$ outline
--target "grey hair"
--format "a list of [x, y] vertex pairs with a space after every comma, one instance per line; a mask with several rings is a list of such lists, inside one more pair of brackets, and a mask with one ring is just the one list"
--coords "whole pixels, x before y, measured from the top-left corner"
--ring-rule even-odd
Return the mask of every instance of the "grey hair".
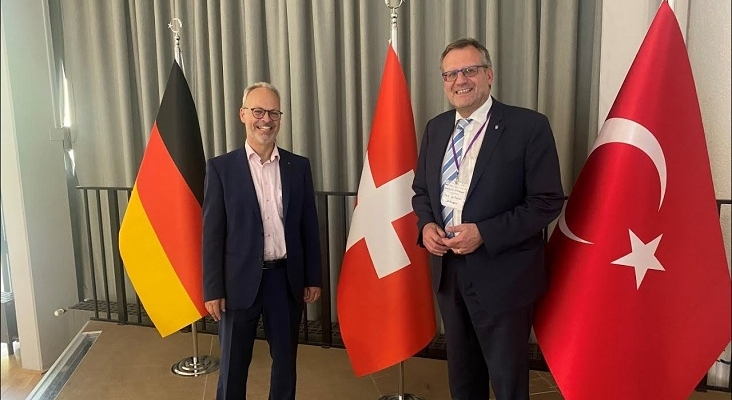
[[244, 90], [242, 98], [242, 107], [244, 107], [245, 102], [250, 92], [256, 89], [261, 88], [266, 88], [270, 90], [280, 99], [280, 95], [278, 90], [275, 86], [270, 83], [266, 82], [258, 82], [252, 85], [251, 85]]
[[456, 49], [460, 49], [468, 47], [473, 47], [480, 51], [483, 64], [487, 65], [489, 69], [492, 68], [492, 64], [489, 52], [485, 46], [475, 39], [471, 38], [461, 38], [450, 43], [446, 47], [442, 53], [440, 59], [440, 68], [442, 68], [442, 63], [447, 54], [451, 51]]

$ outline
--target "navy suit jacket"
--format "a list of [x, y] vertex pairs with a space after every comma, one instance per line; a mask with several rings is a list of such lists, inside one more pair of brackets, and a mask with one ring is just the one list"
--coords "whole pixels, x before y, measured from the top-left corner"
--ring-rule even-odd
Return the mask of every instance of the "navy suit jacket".
[[[531, 110], [506, 105], [494, 100], [492, 114], [478, 156], [462, 214], [462, 223], [476, 223], [484, 243], [472, 253], [465, 256], [466, 264], [465, 276], [472, 284], [486, 310], [494, 315], [529, 305], [546, 290], [547, 280], [544, 265], [544, 243], [541, 232], [561, 211], [564, 197], [555, 143], [548, 119], [543, 115]], [[414, 192], [413, 207], [418, 217], [418, 244], [422, 245], [422, 228], [432, 221], [444, 228], [441, 214], [440, 195], [442, 161], [455, 125], [455, 109], [439, 115], [428, 122], [423, 137], [413, 186]], [[441, 281], [442, 257], [431, 255], [433, 287], [437, 293]]]
[[[226, 298], [226, 308], [243, 309], [251, 307], [258, 292], [263, 271], [264, 236], [262, 216], [244, 147], [208, 160], [203, 201], [203, 288], [205, 301]], [[320, 287], [322, 279], [318, 223], [313, 184], [309, 160], [279, 148], [279, 162], [282, 190], [283, 218], [287, 257], [286, 266], [289, 286], [296, 301], [303, 302], [304, 287]]]

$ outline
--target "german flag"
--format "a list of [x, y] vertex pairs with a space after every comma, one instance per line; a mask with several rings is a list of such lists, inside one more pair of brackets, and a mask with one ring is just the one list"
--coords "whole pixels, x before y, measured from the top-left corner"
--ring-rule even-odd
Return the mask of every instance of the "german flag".
[[201, 214], [205, 171], [205, 160], [196, 108], [185, 77], [178, 63], [174, 61], [166, 88], [121, 226], [119, 236], [120, 252], [129, 277], [147, 313], [163, 338], [196, 321], [206, 314], [202, 292]]

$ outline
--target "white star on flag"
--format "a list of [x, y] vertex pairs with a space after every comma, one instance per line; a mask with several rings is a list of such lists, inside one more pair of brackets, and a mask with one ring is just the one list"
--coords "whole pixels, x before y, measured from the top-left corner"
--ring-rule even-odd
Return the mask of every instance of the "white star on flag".
[[367, 153], [358, 192], [358, 202], [353, 215], [346, 250], [350, 249], [355, 243], [364, 238], [374, 265], [375, 271], [380, 279], [400, 270], [410, 264], [409, 258], [392, 224], [396, 220], [412, 212], [411, 202], [407, 201], [391, 201], [387, 199], [399, 199], [410, 200], [413, 195], [411, 187], [414, 174], [413, 169], [376, 189]]
[[632, 230], [628, 230], [632, 249], [630, 253], [612, 262], [612, 264], [634, 267], [635, 271], [637, 288], [638, 290], [647, 271], [651, 270], [666, 271], [655, 255], [658, 246], [663, 235], [660, 235], [648, 243], [644, 243]]

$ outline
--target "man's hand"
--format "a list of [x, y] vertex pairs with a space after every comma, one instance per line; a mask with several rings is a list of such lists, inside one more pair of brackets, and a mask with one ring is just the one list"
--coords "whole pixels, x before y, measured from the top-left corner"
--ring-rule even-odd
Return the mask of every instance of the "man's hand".
[[432, 222], [424, 225], [422, 232], [422, 241], [424, 245], [431, 254], [438, 256], [442, 256], [447, 252], [448, 248], [443, 241], [446, 239], [446, 234], [436, 223]]
[[455, 234], [453, 238], [447, 238], [443, 239], [444, 245], [452, 249], [454, 253], [462, 255], [471, 253], [484, 243], [476, 224], [472, 223], [467, 223], [449, 227], [448, 226], [447, 231]]
[[225, 298], [220, 298], [222, 299], [218, 299], [205, 302], [205, 307], [214, 320], [215, 321], [219, 321], [221, 318], [221, 314], [226, 311], [225, 306]]
[[305, 287], [304, 290], [304, 299], [305, 303], [312, 303], [316, 301], [320, 298], [321, 294], [321, 288], [319, 287]]

